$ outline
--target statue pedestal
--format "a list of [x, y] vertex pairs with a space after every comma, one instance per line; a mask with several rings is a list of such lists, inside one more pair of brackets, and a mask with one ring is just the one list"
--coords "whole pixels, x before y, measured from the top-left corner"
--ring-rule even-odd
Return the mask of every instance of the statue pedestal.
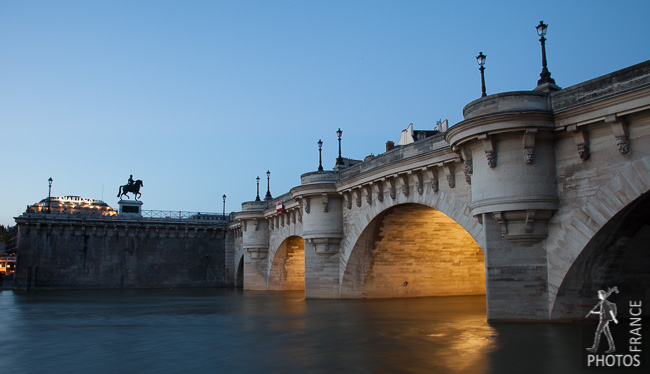
[[130, 216], [136, 216], [141, 217], [141, 208], [144, 203], [140, 201], [126, 200], [120, 200], [118, 203], [119, 207], [118, 211], [119, 215]]

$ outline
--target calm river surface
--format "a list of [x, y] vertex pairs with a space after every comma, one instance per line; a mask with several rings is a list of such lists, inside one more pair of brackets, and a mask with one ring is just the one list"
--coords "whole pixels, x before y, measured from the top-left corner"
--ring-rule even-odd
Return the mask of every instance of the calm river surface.
[[[573, 373], [583, 371], [581, 356], [584, 350], [580, 324], [488, 324], [485, 320], [485, 297], [449, 297], [381, 300], [304, 300], [304, 292], [255, 292], [224, 289], [216, 290], [60, 291], [0, 291], [0, 373], [363, 373]], [[583, 369], [588, 373], [598, 372], [592, 369]]]

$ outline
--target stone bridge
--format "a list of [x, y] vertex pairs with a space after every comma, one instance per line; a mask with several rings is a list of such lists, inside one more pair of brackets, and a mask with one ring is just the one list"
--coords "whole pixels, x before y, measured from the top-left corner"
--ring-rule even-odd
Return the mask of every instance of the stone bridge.
[[300, 185], [274, 200], [245, 202], [230, 226], [225, 245], [238, 284], [247, 290], [304, 290], [306, 298], [372, 298], [486, 294], [488, 320], [558, 320], [584, 318], [585, 311], [596, 303], [596, 290], [616, 285], [621, 291], [619, 299], [650, 299], [650, 217], [650, 61], [565, 89], [543, 85], [532, 91], [510, 92], [487, 96], [469, 103], [463, 110], [464, 120], [441, 133], [388, 151], [351, 167], [302, 174]]

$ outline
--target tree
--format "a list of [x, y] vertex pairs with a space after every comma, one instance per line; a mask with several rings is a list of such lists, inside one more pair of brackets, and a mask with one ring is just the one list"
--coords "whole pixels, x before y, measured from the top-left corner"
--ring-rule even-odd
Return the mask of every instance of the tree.
[[0, 224], [0, 243], [7, 245], [9, 244], [9, 236], [8, 232], [10, 228], [6, 227], [5, 226]]

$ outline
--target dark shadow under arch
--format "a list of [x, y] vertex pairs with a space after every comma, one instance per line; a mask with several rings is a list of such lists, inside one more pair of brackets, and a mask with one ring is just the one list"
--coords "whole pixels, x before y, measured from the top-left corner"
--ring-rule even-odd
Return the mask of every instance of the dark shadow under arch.
[[[582, 319], [598, 300], [596, 294], [598, 290], [617, 286], [621, 293], [610, 296], [611, 300], [621, 306], [625, 306], [632, 300], [650, 301], [650, 192], [647, 192], [625, 207], [604, 225], [585, 247], [569, 269], [559, 289], [553, 308], [551, 318], [556, 319]], [[644, 316], [650, 316], [650, 310], [644, 307]]]
[[244, 256], [241, 256], [240, 259], [237, 269], [235, 283], [235, 287], [238, 288], [243, 288], [244, 284]]

